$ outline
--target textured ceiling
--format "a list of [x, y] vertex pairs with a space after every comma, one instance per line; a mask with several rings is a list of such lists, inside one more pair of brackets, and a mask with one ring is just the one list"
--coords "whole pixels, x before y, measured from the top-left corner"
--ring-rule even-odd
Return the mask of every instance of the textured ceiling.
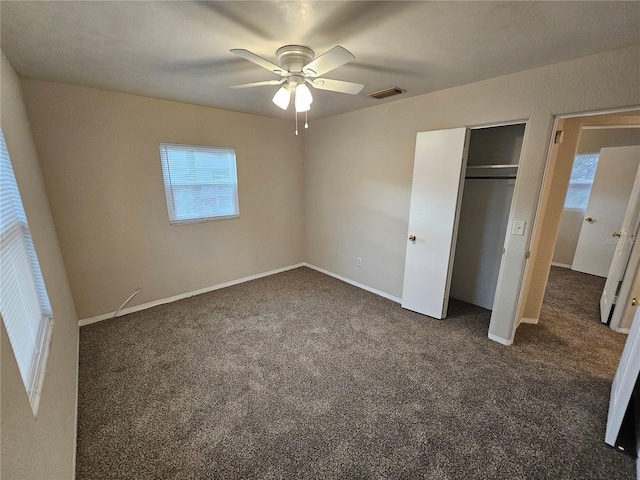
[[[276, 63], [275, 51], [284, 44], [302, 44], [313, 48], [318, 56], [338, 44], [354, 53], [356, 60], [329, 73], [325, 77], [365, 84], [364, 90], [356, 96], [315, 90], [310, 118], [323, 117], [514, 72], [640, 43], [640, 2], [386, 2], [274, 1], [252, 2], [100, 2], [21, 2], [1, 1], [1, 48], [21, 76], [102, 88], [280, 118], [290, 118], [294, 114], [279, 109], [270, 101], [278, 86], [239, 90], [228, 89], [231, 85], [278, 78], [271, 73], [228, 52], [233, 48], [246, 48]], [[365, 95], [392, 85], [406, 90], [406, 94], [379, 101]]]

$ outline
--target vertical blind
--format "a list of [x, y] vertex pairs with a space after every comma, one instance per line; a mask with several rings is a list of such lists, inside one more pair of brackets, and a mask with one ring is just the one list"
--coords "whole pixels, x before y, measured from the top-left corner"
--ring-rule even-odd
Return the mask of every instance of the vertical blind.
[[26, 389], [33, 409], [36, 414], [38, 405], [52, 323], [52, 313], [17, 184], [1, 128], [0, 130], [0, 312]]
[[160, 150], [166, 198], [170, 223], [188, 223], [214, 219], [235, 218], [239, 216], [238, 188], [235, 149], [223, 147], [208, 147], [172, 144], [160, 144]]

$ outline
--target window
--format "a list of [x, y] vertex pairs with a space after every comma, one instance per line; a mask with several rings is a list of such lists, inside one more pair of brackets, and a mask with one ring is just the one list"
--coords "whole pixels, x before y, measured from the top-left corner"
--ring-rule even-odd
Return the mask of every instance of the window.
[[17, 184], [3, 134], [0, 128], [0, 312], [35, 416], [37, 413], [51, 339], [53, 320], [51, 309]]
[[593, 154], [580, 154], [575, 157], [569, 187], [565, 201], [564, 210], [581, 211], [585, 211], [587, 207], [591, 190], [598, 164], [599, 156], [598, 152]]
[[239, 217], [238, 189], [235, 152], [234, 148], [216, 147], [207, 147], [171, 144], [160, 144], [160, 151], [169, 219], [171, 224], [200, 222], [210, 220], [235, 218]]

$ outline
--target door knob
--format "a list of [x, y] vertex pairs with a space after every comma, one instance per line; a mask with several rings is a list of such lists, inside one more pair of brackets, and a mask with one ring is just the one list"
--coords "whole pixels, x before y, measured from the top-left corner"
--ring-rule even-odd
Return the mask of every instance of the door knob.
[[416, 236], [414, 235], [410, 235], [409, 238], [410, 241], [414, 241], [416, 240]]
[[590, 223], [593, 222], [593, 218], [591, 217], [587, 217], [586, 216], [585, 221]]
[[615, 237], [621, 237], [621, 233], [619, 232], [613, 232], [612, 236]]
[[640, 303], [637, 298], [634, 297], [632, 300], [631, 305], [634, 306], [634, 307], [639, 305]]

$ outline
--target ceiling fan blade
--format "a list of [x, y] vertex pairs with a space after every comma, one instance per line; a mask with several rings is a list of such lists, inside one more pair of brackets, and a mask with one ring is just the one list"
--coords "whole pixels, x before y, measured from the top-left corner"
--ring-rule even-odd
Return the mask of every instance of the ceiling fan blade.
[[276, 74], [281, 75], [287, 74], [281, 67], [276, 65], [261, 57], [245, 49], [231, 49], [230, 52], [235, 54], [260, 66]]
[[263, 81], [245, 84], [235, 85], [229, 88], [238, 89], [256, 87], [260, 86], [279, 85], [283, 83], [286, 79], [287, 78], [284, 78], [280, 80], [273, 80]]
[[303, 67], [303, 72], [312, 77], [316, 77], [328, 72], [355, 59], [355, 57], [346, 49], [340, 46], [335, 46], [335, 47]]
[[330, 79], [318, 78], [311, 80], [307, 80], [308, 83], [316, 89], [325, 90], [354, 95], [358, 94], [364, 87], [364, 85], [356, 83]]

